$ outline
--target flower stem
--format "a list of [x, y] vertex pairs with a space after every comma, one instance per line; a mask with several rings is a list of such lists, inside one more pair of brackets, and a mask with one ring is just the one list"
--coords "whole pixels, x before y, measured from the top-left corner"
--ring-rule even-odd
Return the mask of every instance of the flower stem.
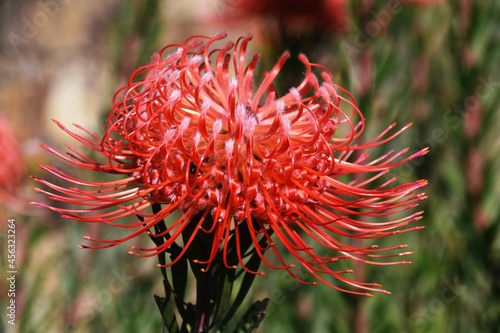
[[193, 332], [199, 333], [208, 332], [209, 327], [209, 323], [211, 312], [210, 306], [211, 276], [211, 269], [206, 272], [201, 274], [197, 280], [196, 287], [196, 318]]
[[208, 233], [200, 232], [197, 226], [202, 218], [206, 226], [214, 223], [210, 216], [207, 217], [202, 214], [195, 215], [190, 224], [186, 226], [182, 233], [184, 243], [188, 243], [191, 236], [196, 233], [195, 238], [187, 250], [186, 255], [189, 261], [192, 270], [196, 279], [196, 300], [194, 318], [194, 324], [191, 332], [198, 333], [209, 333], [210, 320], [212, 313], [212, 305], [211, 300], [213, 287], [212, 284], [213, 265], [206, 265], [204, 264], [208, 259], [213, 241], [213, 233]]

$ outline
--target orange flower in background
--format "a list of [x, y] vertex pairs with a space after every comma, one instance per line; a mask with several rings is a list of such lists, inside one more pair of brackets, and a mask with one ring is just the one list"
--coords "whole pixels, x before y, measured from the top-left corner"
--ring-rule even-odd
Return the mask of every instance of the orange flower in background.
[[276, 20], [280, 26], [290, 31], [299, 32], [313, 29], [324, 32], [337, 33], [345, 31], [349, 25], [347, 9], [347, 2], [344, 0], [317, 0], [313, 1], [293, 0], [225, 0], [225, 4], [224, 21], [228, 21], [241, 22], [253, 18], [265, 21], [272, 20]]
[[[366, 291], [383, 291], [378, 284], [352, 281], [346, 274], [352, 271], [335, 269], [336, 260], [349, 259], [378, 265], [408, 263], [404, 261], [381, 262], [379, 258], [405, 255], [409, 252], [384, 255], [380, 252], [402, 249], [404, 245], [383, 249], [373, 246], [358, 248], [348, 244], [348, 238], [373, 239], [421, 228], [407, 226], [421, 218], [422, 212], [400, 214], [415, 207], [425, 196], [417, 191], [427, 183], [422, 180], [398, 185], [386, 174], [393, 168], [426, 153], [425, 149], [408, 157], [406, 149], [370, 158], [368, 150], [388, 143], [409, 126], [394, 132], [394, 124], [372, 140], [358, 143], [365, 127], [365, 120], [350, 93], [333, 83], [329, 71], [321, 65], [310, 63], [304, 54], [298, 57], [305, 67], [304, 81], [281, 96], [275, 89], [273, 83], [290, 55], [285, 52], [259, 84], [253, 81], [259, 56], [247, 57], [246, 50], [252, 37], [241, 37], [236, 42], [220, 43], [226, 34], [219, 34], [215, 37], [193, 36], [181, 44], [168, 45], [155, 55], [151, 63], [136, 70], [127, 84], [116, 92], [102, 138], [77, 126], [84, 134], [78, 134], [56, 121], [57, 125], [74, 138], [103, 157], [100, 162], [72, 148], [66, 156], [44, 145], [47, 150], [78, 167], [122, 176], [113, 181], [96, 182], [77, 179], [51, 166], [40, 167], [67, 182], [70, 186], [54, 184], [39, 178], [34, 179], [52, 190], [37, 189], [61, 205], [36, 204], [52, 209], [66, 218], [131, 230], [128, 236], [115, 239], [84, 238], [94, 243], [85, 248], [104, 248], [117, 245], [146, 233], [155, 237], [170, 236], [163, 244], [150, 248], [132, 247], [131, 253], [140, 256], [154, 256], [167, 250], [187, 230], [194, 230], [184, 242], [183, 255], [198, 234], [204, 234], [211, 244], [208, 259], [196, 261], [209, 267], [220, 253], [226, 268], [236, 268], [225, 260], [231, 236], [239, 244], [238, 224], [247, 224], [255, 248], [261, 259], [269, 267], [285, 270], [300, 282], [309, 283], [298, 277], [294, 268], [298, 263], [318, 281], [337, 289], [366, 295]], [[156, 225], [176, 211], [181, 211], [180, 217], [167, 222], [167, 229], [152, 231]], [[362, 292], [343, 288], [331, 281], [331, 276]], [[237, 247], [239, 264], [246, 269], [243, 259], [245, 253]], [[140, 219], [136, 222], [123, 218], [135, 215]], [[285, 251], [296, 259], [289, 264]], [[275, 259], [263, 255], [265, 251], [273, 252]], [[150, 212], [152, 205], [160, 205], [161, 209]], [[267, 240], [267, 246], [258, 245], [262, 239]], [[384, 222], [367, 222], [376, 218]], [[67, 204], [76, 205], [80, 208], [70, 208]]]
[[425, 6], [430, 5], [430, 6], [435, 5], [441, 5], [445, 3], [447, 1], [445, 0], [404, 0], [403, 3], [408, 4], [421, 5]]
[[14, 200], [14, 193], [16, 186], [20, 183], [26, 172], [20, 148], [10, 124], [2, 117], [0, 117], [0, 153], [1, 157], [0, 170], [0, 199], [5, 200], [6, 198]]

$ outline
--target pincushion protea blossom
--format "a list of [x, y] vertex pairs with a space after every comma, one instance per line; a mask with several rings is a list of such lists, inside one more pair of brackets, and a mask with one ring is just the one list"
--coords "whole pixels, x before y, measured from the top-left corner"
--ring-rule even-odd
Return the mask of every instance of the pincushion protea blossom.
[[[347, 5], [347, 1], [343, 0], [319, 0], [306, 2], [301, 0], [225, 0], [225, 9], [223, 13], [223, 24], [237, 24], [243, 22], [247, 23], [256, 18], [259, 26], [269, 28], [272, 20], [276, 21], [281, 27], [289, 32], [302, 32], [308, 30], [313, 30], [317, 32], [329, 32], [333, 34], [340, 33], [346, 31], [349, 25]], [[271, 26], [276, 28], [275, 24]]]
[[20, 146], [14, 134], [14, 128], [4, 117], [0, 116], [0, 155], [1, 159], [0, 170], [0, 200], [4, 203], [8, 203], [11, 208], [24, 205], [25, 203], [15, 197], [16, 188], [22, 181], [26, 174], [26, 170], [21, 151]]
[[[304, 281], [293, 271], [298, 263], [318, 281], [336, 289], [363, 294], [372, 291], [383, 291], [378, 284], [353, 281], [345, 275], [351, 271], [334, 269], [335, 262], [341, 259], [350, 259], [378, 265], [408, 263], [404, 261], [380, 262], [379, 258], [406, 255], [410, 252], [387, 255], [379, 253], [405, 248], [401, 246], [382, 249], [375, 246], [356, 248], [340, 240], [347, 238], [372, 239], [421, 228], [407, 225], [421, 218], [422, 212], [399, 214], [415, 207], [425, 196], [417, 191], [427, 183], [423, 180], [394, 186], [395, 178], [380, 181], [393, 168], [426, 153], [426, 149], [407, 157], [407, 149], [397, 152], [392, 151], [370, 160], [367, 150], [387, 143], [407, 128], [394, 131], [394, 124], [369, 142], [357, 143], [365, 127], [364, 118], [350, 93], [333, 83], [330, 72], [321, 65], [310, 63], [304, 55], [298, 55], [306, 68], [302, 83], [282, 96], [278, 95], [273, 83], [290, 55], [285, 52], [254, 90], [254, 75], [258, 59], [256, 54], [247, 62], [247, 52], [250, 36], [215, 47], [216, 43], [227, 36], [221, 33], [214, 37], [194, 36], [182, 43], [167, 46], [154, 56], [151, 63], [136, 70], [127, 84], [116, 92], [102, 138], [78, 126], [85, 135], [78, 134], [56, 121], [59, 127], [81, 143], [104, 156], [106, 161], [99, 162], [71, 148], [68, 157], [44, 145], [52, 153], [80, 168], [123, 175], [122, 179], [106, 182], [94, 182], [77, 179], [53, 167], [41, 166], [44, 170], [80, 188], [57, 185], [41, 179], [34, 178], [53, 191], [37, 190], [62, 203], [80, 205], [81, 209], [47, 206], [67, 218], [90, 223], [99, 223], [132, 230], [127, 237], [112, 240], [83, 237], [94, 244], [82, 247], [96, 249], [114, 246], [146, 233], [154, 237], [170, 236], [163, 244], [150, 248], [130, 247], [136, 256], [154, 256], [168, 249], [188, 227], [192, 232], [186, 237], [180, 259], [198, 234], [205, 234], [210, 241], [208, 257], [195, 261], [208, 269], [217, 257], [230, 269], [237, 267], [225, 260], [231, 236], [239, 244], [238, 224], [247, 224], [256, 252], [268, 267], [285, 270], [300, 282], [314, 284], [318, 282]], [[183, 213], [175, 221], [167, 223], [167, 230], [152, 232], [154, 226], [177, 210]], [[245, 270], [244, 253], [236, 246], [239, 263]], [[366, 217], [386, 218], [385, 222], [365, 222]], [[349, 285], [349, 290], [332, 281], [330, 275]], [[295, 257], [294, 264], [289, 264], [283, 251]], [[137, 223], [123, 218], [131, 215], [139, 216]], [[147, 209], [154, 205], [161, 205], [153, 214]], [[352, 175], [362, 176], [348, 182], [344, 178]], [[275, 259], [263, 255], [265, 251], [274, 253]], [[261, 239], [267, 239], [267, 246], [258, 245]], [[321, 72], [319, 80], [312, 72], [317, 70]]]

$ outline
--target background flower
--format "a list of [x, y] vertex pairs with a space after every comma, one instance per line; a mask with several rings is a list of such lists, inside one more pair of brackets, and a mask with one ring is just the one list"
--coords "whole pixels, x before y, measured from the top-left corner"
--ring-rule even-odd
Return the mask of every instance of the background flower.
[[7, 120], [0, 116], [0, 149], [2, 162], [0, 168], [0, 194], [3, 199], [12, 196], [13, 192], [18, 184], [20, 183], [26, 171], [17, 139], [15, 138], [13, 129]]
[[306, 2], [298, 0], [286, 1], [273, 1], [245, 0], [241, 1], [227, 0], [225, 4], [224, 19], [225, 23], [231, 22], [235, 24], [246, 21], [255, 19], [264, 29], [272, 27], [287, 30], [289, 34], [299, 34], [305, 31], [310, 30], [335, 34], [345, 31], [349, 24], [346, 1], [342, 0], [321, 0]]

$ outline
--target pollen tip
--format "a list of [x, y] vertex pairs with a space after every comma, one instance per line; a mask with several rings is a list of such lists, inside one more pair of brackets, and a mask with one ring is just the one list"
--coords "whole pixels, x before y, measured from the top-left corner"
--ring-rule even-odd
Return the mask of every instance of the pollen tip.
[[288, 59], [289, 58], [291, 57], [290, 51], [286, 50], [287, 51], [284, 51], [281, 57], [284, 58]]
[[238, 86], [238, 80], [236, 78], [232, 78], [229, 85], [229, 89], [231, 90], [235, 90]]
[[226, 141], [225, 146], [226, 154], [231, 156], [234, 148], [234, 143], [235, 143], [233, 138], [231, 138]]
[[213, 127], [213, 135], [218, 135], [220, 132], [222, 128], [222, 119], [219, 118], [215, 120]]
[[297, 102], [301, 101], [301, 97], [299, 92], [298, 92], [297, 88], [293, 87], [289, 89], [289, 91], [292, 96], [292, 98], [293, 98], [295, 102]]
[[222, 31], [218, 32], [217, 32], [214, 38], [222, 39], [227, 37], [227, 33], [226, 33]]
[[201, 84], [205, 84], [209, 82], [213, 77], [213, 73], [211, 72], [207, 72], [205, 73], [204, 73], [201, 79]]
[[285, 111], [286, 107], [285, 109], [285, 101], [284, 103], [283, 99], [280, 99], [276, 101], [276, 109], [281, 112]]
[[205, 99], [202, 103], [201, 108], [200, 110], [202, 114], [205, 114], [211, 106], [212, 104], [212, 100], [210, 99]]
[[309, 61], [304, 53], [299, 53], [297, 57], [300, 61], [305, 62], [309, 62]]

